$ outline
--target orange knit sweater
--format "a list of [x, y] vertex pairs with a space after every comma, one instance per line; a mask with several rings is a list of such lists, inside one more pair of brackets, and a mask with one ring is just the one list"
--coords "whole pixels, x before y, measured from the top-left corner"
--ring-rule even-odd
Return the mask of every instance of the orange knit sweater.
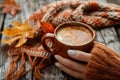
[[85, 80], [120, 80], [120, 55], [115, 52], [104, 45], [100, 43], [95, 43], [94, 47], [91, 53], [92, 53], [92, 57], [91, 57], [87, 66], [85, 77]]

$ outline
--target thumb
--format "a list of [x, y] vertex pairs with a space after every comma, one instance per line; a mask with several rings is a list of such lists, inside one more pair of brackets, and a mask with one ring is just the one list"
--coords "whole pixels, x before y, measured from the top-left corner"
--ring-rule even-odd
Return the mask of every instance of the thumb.
[[92, 54], [88, 53], [78, 50], [68, 50], [67, 52], [70, 57], [72, 57], [72, 58], [77, 60], [80, 61], [88, 62], [91, 56], [91, 55]]

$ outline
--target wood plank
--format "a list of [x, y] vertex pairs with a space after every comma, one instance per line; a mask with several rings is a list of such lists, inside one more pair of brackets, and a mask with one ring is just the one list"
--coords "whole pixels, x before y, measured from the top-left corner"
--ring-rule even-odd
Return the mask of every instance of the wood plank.
[[[6, 45], [5, 44], [1, 44], [2, 47], [1, 54], [2, 54], [2, 63], [4, 63], [0, 70], [1, 71], [0, 80], [3, 80], [6, 73], [9, 67], [10, 59], [8, 58], [8, 56], [7, 56], [7, 50], [8, 50], [8, 47], [6, 47]], [[4, 29], [10, 26], [13, 21], [16, 21], [19, 16], [19, 15], [16, 15], [15, 17], [12, 16], [9, 14], [7, 14], [5, 19], [5, 23], [4, 23]], [[5, 36], [2, 36], [2, 39], [5, 39]], [[4, 46], [5, 46], [5, 47]], [[6, 49], [7, 48], [7, 49]]]
[[[0, 10], [0, 32], [1, 32], [3, 28], [5, 15], [3, 14], [1, 10], [3, 9], [1, 7]], [[4, 0], [0, 0], [0, 5], [3, 1]], [[0, 40], [2, 35], [3, 34], [0, 34]]]
[[[118, 26], [115, 26], [115, 29], [117, 33], [117, 36], [120, 43], [120, 25], [116, 25]], [[119, 5], [120, 7], [120, 0], [106, 0], [110, 3], [114, 3]], [[119, 53], [120, 53], [120, 52], [119, 51]]]
[[[66, 74], [65, 73], [61, 73], [63, 72], [53, 64], [53, 65], [47, 67], [43, 70], [44, 78], [43, 76], [42, 80], [76, 80]], [[38, 2], [39, 4], [39, 6], [40, 8], [44, 6], [53, 2], [55, 2], [55, 0], [45, 0], [47, 1], [42, 0]], [[39, 8], [38, 7], [38, 9], [39, 9]]]
[[[1, 43], [0, 43], [0, 80], [3, 80], [3, 76], [2, 76], [2, 73], [6, 73], [2, 69], [4, 63], [4, 60], [6, 59], [6, 57], [4, 57], [4, 56], [7, 56], [7, 54], [2, 54], [2, 51], [3, 51], [2, 49], [3, 49], [3, 47], [1, 47]], [[0, 33], [3, 30], [3, 26], [4, 26], [4, 19], [5, 19], [5, 14], [2, 13], [1, 9], [2, 10], [2, 8], [0, 8]], [[0, 0], [0, 5], [3, 2], [3, 0]], [[2, 34], [0, 34], [0, 41], [2, 37]], [[5, 64], [4, 68], [7, 65]], [[4, 51], [5, 52], [5, 50]], [[5, 55], [3, 56], [3, 55]]]
[[[20, 2], [20, 4], [24, 4], [24, 5], [21, 5], [22, 7], [21, 7], [23, 12], [21, 12], [21, 14], [18, 15], [18, 16], [16, 16], [16, 18], [14, 18], [11, 15], [7, 14], [7, 16], [6, 16], [6, 20], [5, 20], [5, 27], [4, 28], [6, 28], [6, 26], [9, 26], [11, 24], [12, 21], [15, 21], [19, 19], [19, 21], [23, 22], [26, 19], [31, 15], [27, 13], [25, 13], [29, 11], [29, 13], [30, 13], [30, 10], [28, 10], [28, 6], [31, 6], [29, 4], [26, 4], [28, 2], [30, 3], [29, 1], [25, 2], [25, 0]], [[8, 59], [8, 61], [5, 60], [5, 61], [3, 61], [3, 58], [1, 58], [2, 60], [1, 60], [2, 62], [5, 63], [5, 66], [3, 66], [1, 67], [1, 71], [2, 73], [1, 73], [1, 76], [0, 76], [2, 80], [4, 78], [4, 75], [7, 72], [8, 66], [9, 65], [9, 58], [6, 57]], [[31, 78], [31, 74], [29, 72], [28, 75], [26, 75], [27, 79], [29, 79], [29, 80], [33, 78]], [[5, 54], [4, 50], [2, 50], [3, 52]], [[18, 63], [18, 66], [20, 65], [20, 63]], [[43, 1], [43, 2], [47, 4], [46, 2]], [[4, 36], [1, 38], [4, 39]], [[27, 66], [28, 64], [26, 66], [28, 68], [28, 66]], [[25, 78], [22, 78], [24, 80]], [[28, 6], [25, 6], [28, 5]], [[20, 16], [20, 15], [22, 15]], [[42, 2], [42, 1], [41, 1]], [[32, 2], [33, 3], [33, 2]], [[25, 4], [24, 3], [25, 3]], [[24, 12], [24, 13], [23, 12]], [[7, 24], [6, 23], [7, 23]], [[3, 56], [2, 56], [3, 57]]]
[[[96, 36], [95, 40], [104, 44], [106, 44], [101, 32], [103, 29], [98, 29], [94, 30], [96, 31]], [[90, 1], [97, 1], [102, 3], [106, 3], [106, 0], [87, 0]]]
[[117, 46], [120, 46], [120, 42], [119, 41], [115, 41], [113, 42], [108, 44], [108, 46], [116, 52], [120, 54], [120, 47]]
[[119, 42], [120, 42], [120, 25], [116, 25], [118, 26], [115, 26], [115, 30], [116, 30]]
[[[37, 1], [27, 0], [20, 0], [22, 1], [18, 0], [16, 0], [21, 2], [19, 2], [21, 7], [22, 13], [21, 11], [21, 16], [19, 16], [23, 19], [21, 19], [23, 23], [26, 19], [27, 19], [35, 12], [36, 8], [35, 5], [38, 3], [34, 3]], [[33, 79], [33, 75], [32, 72], [33, 71], [29, 72], [26, 76], [21, 78], [20, 80], [32, 80]], [[26, 70], [27, 70], [31, 67], [29, 62], [28, 60], [25, 66]], [[20, 61], [19, 63], [18, 67], [20, 65]], [[33, 6], [33, 4], [34, 4], [34, 5]]]
[[101, 33], [101, 29], [97, 30], [95, 30], [96, 34], [96, 36], [95, 41], [102, 42], [100, 43], [106, 44]]
[[[0, 32], [1, 32], [3, 28], [4, 20], [5, 15], [3, 14], [1, 10], [3, 9], [0, 9]], [[2, 59], [1, 61], [2, 57], [2, 54], [1, 54], [0, 55], [0, 68], [2, 65]], [[3, 1], [4, 0], [0, 0], [0, 5]], [[2, 35], [1, 33], [0, 36], [0, 40], [2, 36]], [[0, 53], [1, 53], [1, 46], [0, 47]], [[1, 43], [0, 42], [0, 44], [1, 44]], [[1, 73], [1, 72], [0, 71], [0, 73]]]
[[[9, 14], [7, 14], [5, 20], [4, 29], [9, 26], [10, 26], [13, 21], [17, 21], [24, 22], [28, 17], [29, 19], [29, 16], [35, 11], [32, 10], [32, 6], [29, 5], [26, 0], [16, 0], [18, 4], [19, 2], [20, 5], [22, 10], [21, 13], [18, 14], [14, 17]], [[7, 51], [4, 46], [6, 46], [2, 44], [2, 46], [1, 53], [2, 57], [0, 61], [2, 61], [3, 66], [0, 67], [0, 73], [1, 71], [0, 80], [3, 80], [6, 72], [7, 72], [9, 65], [9, 59], [6, 52], [7, 52]], [[22, 80], [27, 80], [25, 79], [32, 80], [32, 72], [28, 72], [30, 73], [26, 75], [28, 76], [22, 78]], [[26, 62], [26, 68], [29, 68], [30, 67]], [[2, 40], [3, 39], [6, 37], [2, 36]], [[18, 65], [19, 67], [20, 63], [19, 61]]]
[[[43, 80], [78, 80], [70, 76], [63, 72], [53, 64], [53, 65], [47, 67], [43, 70], [44, 76], [42, 79]], [[40, 2], [40, 7], [42, 7], [47, 4], [50, 3], [55, 2], [55, 1], [55, 0], [48, 0], [49, 1], [46, 0], [46, 2]], [[56, 1], [59, 1], [61, 0], [56, 0]], [[48, 3], [46, 3], [47, 1]], [[44, 4], [44, 5], [43, 6], [43, 4]]]
[[[38, 1], [30, 0], [15, 0], [19, 3], [20, 3], [22, 10], [23, 11], [14, 17], [12, 17], [12, 16], [8, 14], [6, 15], [4, 28], [8, 27], [11, 23], [12, 22], [18, 20], [22, 22], [23, 22], [27, 19], [28, 19], [30, 15], [39, 9], [39, 7], [42, 7], [47, 4], [56, 1], [54, 0], [42, 0]], [[111, 48], [118, 52], [120, 52], [120, 44], [118, 40], [119, 40], [116, 32], [114, 28], [113, 27], [111, 28], [107, 28], [99, 30], [96, 30], [97, 35], [96, 40], [105, 44]], [[75, 80], [75, 79], [71, 77], [66, 74], [61, 72], [61, 70], [56, 67], [57, 66], [52, 65], [47, 67], [43, 70], [44, 76], [42, 79], [43, 80]], [[2, 50], [0, 46], [0, 51], [1, 51], [0, 53], [2, 54], [2, 58], [0, 58], [0, 75], [1, 73], [0, 77], [0, 80], [3, 80], [4, 78], [5, 73], [6, 73], [9, 66], [8, 67], [9, 63], [9, 58], [8, 58], [6, 53], [7, 49], [4, 48], [4, 45], [2, 45], [2, 49], [3, 48]], [[34, 80], [32, 76], [32, 72], [29, 72], [26, 76], [19, 80]], [[29, 68], [30, 67], [29, 63], [26, 63], [26, 68]], [[105, 2], [103, 3], [107, 2], [104, 0], [96, 0], [101, 2]], [[2, 39], [4, 39], [4, 36], [2, 36]], [[18, 67], [20, 64], [19, 62]], [[55, 0], [57, 1], [59, 0]]]
[[[115, 48], [116, 49], [115, 47], [118, 47], [120, 45], [118, 44], [119, 42], [116, 42], [116, 40], [113, 34], [117, 34], [115, 33], [115, 30], [113, 30], [114, 28], [112, 28], [112, 30], [113, 32], [111, 33], [112, 35], [111, 37], [110, 36], [106, 34], [107, 33], [105, 29], [101, 29], [101, 30], [96, 30], [97, 36], [96, 39], [98, 41], [108, 45], [108, 46], [112, 48]], [[105, 3], [106, 1], [104, 0], [101, 1], [101, 0], [96, 0], [100, 2], [102, 2]], [[114, 40], [115, 42], [113, 42], [108, 44], [107, 42], [110, 42], [111, 40]], [[111, 31], [111, 28], [110, 29], [107, 29], [108, 31]], [[49, 77], [50, 80], [54, 79], [54, 78], [51, 78]], [[104, 36], [104, 34], [106, 34], [108, 37]], [[67, 80], [72, 80], [72, 79], [68, 79], [68, 78], [66, 78]], [[118, 45], [114, 46], [114, 44], [118, 44]], [[50, 76], [53, 76], [51, 72]], [[49, 71], [49, 69], [51, 69], [51, 68], [48, 68], [48, 71]], [[62, 79], [64, 79], [64, 76], [62, 76], [63, 78]], [[45, 77], [47, 77], [45, 73]], [[52, 69], [52, 71], [55, 71]], [[105, 31], [106, 33], [104, 33]], [[108, 37], [110, 37], [109, 39]], [[106, 38], [108, 38], [107, 40]], [[119, 48], [117, 50], [119, 50]], [[55, 79], [56, 80], [57, 78]], [[47, 73], [48, 74], [48, 72]], [[45, 80], [47, 80], [45, 79]], [[114, 40], [115, 39], [115, 40]], [[59, 79], [58, 79], [59, 80]], [[74, 79], [73, 80], [74, 80]]]
[[107, 44], [107, 46], [119, 53], [120, 53], [120, 43], [118, 39], [117, 34], [115, 30], [116, 29], [112, 27], [110, 28], [106, 28], [101, 31], [102, 34], [106, 44]]
[[[4, 19], [5, 15], [4, 14], [0, 12], [0, 33], [3, 29]], [[0, 40], [2, 35], [3, 34], [0, 34]]]
[[[117, 33], [114, 27], [115, 26], [112, 27], [104, 28], [100, 30], [101, 31], [97, 33], [101, 33], [96, 36], [102, 36], [101, 38], [103, 39], [99, 39], [99, 38], [95, 40], [99, 40], [97, 41], [102, 40], [104, 40], [104, 42], [102, 42], [112, 49], [119, 53], [120, 53], [120, 45], [118, 39], [119, 41]], [[97, 0], [95, 1], [97, 1], [105, 3], [107, 3], [107, 1], [103, 0], [105, 1]], [[102, 35], [100, 35], [100, 34], [101, 34]], [[100, 41], [100, 42], [101, 42], [102, 41]]]
[[108, 3], [112, 3], [119, 4], [120, 6], [120, 0], [107, 0]]

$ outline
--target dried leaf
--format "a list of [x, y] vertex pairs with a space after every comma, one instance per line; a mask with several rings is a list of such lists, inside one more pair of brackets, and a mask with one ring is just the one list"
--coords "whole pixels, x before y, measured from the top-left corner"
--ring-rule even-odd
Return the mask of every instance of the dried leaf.
[[26, 22], [22, 24], [21, 23], [16, 21], [17, 22], [13, 22], [12, 25], [13, 26], [18, 29], [20, 30], [24, 30], [23, 31], [32, 29], [32, 26], [30, 25]]
[[34, 38], [34, 31], [32, 30], [29, 31], [21, 32], [21, 36], [27, 38]]
[[35, 13], [28, 19], [31, 20], [35, 20], [33, 21], [41, 20], [44, 14], [45, 13], [40, 12], [42, 13]]
[[16, 27], [20, 29], [21, 30], [25, 30], [23, 31], [27, 30], [31, 30], [32, 28], [32, 26], [27, 23], [23, 23], [20, 27]]
[[27, 23], [26, 22], [22, 24], [18, 22], [13, 22], [12, 25], [13, 26], [15, 27], [7, 28], [1, 33], [4, 34], [6, 37], [11, 38], [10, 40], [6, 39], [8, 40], [4, 40], [1, 42], [6, 43], [10, 45], [17, 40], [19, 40], [16, 46], [17, 47], [22, 46], [25, 42], [26, 44], [27, 39], [30, 38], [34, 38], [34, 33], [35, 31], [32, 27], [32, 26]]
[[19, 39], [19, 40], [15, 47], [19, 47], [23, 45], [25, 42], [26, 44], [27, 39], [25, 38], [21, 38], [23, 39]]
[[19, 36], [23, 36], [23, 35], [27, 33], [25, 32], [31, 33], [28, 35], [32, 36], [31, 35], [33, 36], [34, 32], [32, 28], [32, 26], [27, 23], [24, 23], [22, 24], [18, 22], [13, 22], [13, 24], [11, 24], [15, 27], [10, 28], [6, 28], [2, 33], [7, 37], [11, 37], [19, 35]]
[[16, 21], [17, 22], [12, 22], [12, 26], [17, 27], [21, 26], [22, 24], [20, 22]]
[[18, 32], [22, 32], [18, 29], [16, 28], [7, 28], [2, 32], [6, 37], [11, 37], [16, 36], [20, 33]]
[[19, 37], [21, 36], [19, 36], [9, 39], [3, 40], [0, 42], [5, 43], [7, 43], [5, 44], [11, 45], [11, 44], [21, 38]]
[[5, 13], [9, 13], [14, 16], [20, 11], [20, 6], [13, 0], [6, 0], [1, 4], [2, 10], [2, 12]]
[[41, 26], [42, 29], [44, 33], [53, 33], [54, 32], [54, 28], [52, 24], [48, 22], [40, 22]]

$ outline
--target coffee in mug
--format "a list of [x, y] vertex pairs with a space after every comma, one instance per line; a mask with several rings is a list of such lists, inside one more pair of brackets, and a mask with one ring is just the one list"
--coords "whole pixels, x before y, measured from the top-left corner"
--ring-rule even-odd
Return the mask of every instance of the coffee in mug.
[[[70, 49], [76, 49], [81, 50], [87, 52], [89, 52], [91, 49], [93, 45], [93, 42], [95, 37], [95, 33], [93, 29], [89, 26], [83, 23], [77, 22], [67, 22], [65, 23], [60, 25], [55, 29], [54, 34], [50, 33], [47, 33], [43, 35], [41, 42], [43, 47], [50, 53], [56, 55], [60, 55], [67, 58], [70, 58], [67, 53], [67, 50]], [[53, 47], [49, 47], [45, 41], [46, 39], [50, 39], [51, 40], [53, 45], [51, 46]]]
[[82, 45], [80, 44], [86, 43], [90, 40], [92, 39], [92, 34], [88, 32], [90, 31], [88, 30], [82, 26], [77, 27], [79, 26], [67, 26], [65, 27], [61, 28], [57, 31], [56, 36], [57, 39], [63, 43], [67, 45], [71, 45], [72, 47], [72, 45], [77, 46]]

